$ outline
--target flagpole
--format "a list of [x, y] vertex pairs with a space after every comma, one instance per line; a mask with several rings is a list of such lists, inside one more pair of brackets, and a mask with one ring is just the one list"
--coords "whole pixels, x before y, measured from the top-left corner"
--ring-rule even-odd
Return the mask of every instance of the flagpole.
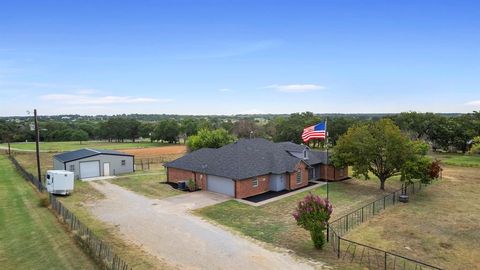
[[328, 118], [326, 118], [325, 121], [325, 134], [326, 152], [326, 171], [326, 184], [327, 200], [329, 200], [329, 187], [328, 182], [329, 182], [328, 178], [329, 160], [328, 143], [328, 137], [327, 124]]

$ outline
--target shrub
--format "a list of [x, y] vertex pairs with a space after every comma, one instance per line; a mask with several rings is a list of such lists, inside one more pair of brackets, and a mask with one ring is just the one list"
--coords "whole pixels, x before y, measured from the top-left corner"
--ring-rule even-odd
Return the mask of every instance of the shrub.
[[295, 211], [293, 215], [298, 225], [304, 229], [310, 231], [311, 237], [315, 248], [321, 249], [325, 243], [325, 239], [324, 230], [325, 230], [333, 210], [333, 205], [327, 200], [321, 198], [310, 193], [303, 200], [299, 202]]
[[195, 191], [196, 189], [196, 185], [194, 180], [190, 179], [189, 179], [187, 183], [187, 186], [190, 191]]
[[41, 207], [48, 207], [50, 204], [48, 196], [44, 195], [46, 194], [41, 194], [39, 199], [38, 204]]

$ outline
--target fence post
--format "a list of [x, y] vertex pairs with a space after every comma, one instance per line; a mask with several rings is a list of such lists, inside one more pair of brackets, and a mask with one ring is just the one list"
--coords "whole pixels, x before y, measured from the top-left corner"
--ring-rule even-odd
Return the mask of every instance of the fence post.
[[349, 215], [347, 213], [346, 218], [346, 232], [348, 232], [349, 228], [349, 217], [348, 219]]
[[385, 211], [386, 205], [386, 196], [384, 196], [383, 201], [383, 208]]
[[340, 236], [337, 236], [337, 243], [338, 241], [337, 246], [337, 258], [340, 258], [340, 238], [341, 240]]
[[387, 268], [387, 252], [383, 253], [385, 254], [384, 257], [384, 269], [386, 270]]
[[374, 217], [375, 213], [375, 202], [377, 201], [374, 201], [373, 204], [372, 214]]
[[361, 220], [363, 224], [364, 221], [364, 207], [362, 207], [361, 214]]
[[395, 199], [396, 195], [396, 191], [394, 191], [393, 194], [392, 202], [394, 206], [395, 205], [395, 201], [396, 197]]
[[327, 222], [327, 237], [326, 241], [329, 242], [329, 225]]

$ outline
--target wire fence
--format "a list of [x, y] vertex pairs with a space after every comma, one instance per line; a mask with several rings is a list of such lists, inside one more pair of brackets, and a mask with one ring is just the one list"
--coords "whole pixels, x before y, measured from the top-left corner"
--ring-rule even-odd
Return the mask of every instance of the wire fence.
[[[76, 240], [80, 245], [83, 248], [90, 254], [92, 258], [100, 264], [103, 268], [111, 270], [131, 270], [132, 268], [122, 259], [116, 254], [110, 246], [99, 238], [68, 209], [53, 195], [49, 193], [49, 200], [52, 210], [74, 235]], [[12, 162], [17, 170], [26, 180], [31, 182], [41, 192], [45, 191], [43, 184], [34, 176], [22, 167], [13, 156], [9, 156], [9, 158]]]
[[392, 206], [400, 202], [400, 196], [405, 195], [409, 196], [414, 194], [429, 185], [424, 183], [417, 181], [419, 182], [415, 182], [407, 184], [402, 184], [401, 188], [392, 192], [387, 195], [378, 199], [339, 218], [329, 223], [330, 227], [332, 228], [341, 236], [345, 235], [349, 231], [366, 221], [377, 215], [388, 207]]
[[154, 158], [136, 159], [135, 162], [135, 170], [143, 170], [141, 171], [149, 170], [153, 167], [157, 167], [162, 165], [166, 162], [170, 161], [171, 159], [172, 158], [164, 157], [160, 157], [158, 158]]
[[369, 269], [416, 270], [429, 269], [441, 270], [441, 268], [410, 258], [347, 239], [342, 236], [362, 223], [372, 218], [383, 210], [398, 203], [401, 195], [412, 195], [424, 188], [427, 184], [419, 182], [413, 182], [413, 183], [402, 185], [402, 188], [345, 215], [329, 223], [327, 227], [327, 240], [331, 245], [338, 258], [351, 263], [356, 263]]

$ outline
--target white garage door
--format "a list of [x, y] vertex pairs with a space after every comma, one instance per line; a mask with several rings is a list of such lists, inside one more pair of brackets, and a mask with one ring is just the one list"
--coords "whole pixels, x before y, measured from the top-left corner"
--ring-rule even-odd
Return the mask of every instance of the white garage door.
[[234, 197], [235, 196], [234, 187], [234, 182], [233, 180], [228, 178], [210, 175], [208, 175], [207, 178], [207, 190], [224, 194], [230, 196]]
[[100, 162], [98, 161], [91, 161], [87, 162], [80, 162], [80, 178], [87, 178], [96, 177], [100, 176]]

